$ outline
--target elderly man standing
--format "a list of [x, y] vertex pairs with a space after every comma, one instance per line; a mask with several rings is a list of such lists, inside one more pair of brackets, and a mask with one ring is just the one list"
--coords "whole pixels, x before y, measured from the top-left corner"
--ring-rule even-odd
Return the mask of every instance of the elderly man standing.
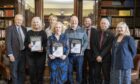
[[16, 24], [13, 25], [8, 27], [6, 31], [6, 41], [7, 55], [9, 56], [11, 63], [11, 68], [12, 80], [12, 84], [24, 84], [25, 72], [25, 51], [24, 42], [25, 36], [27, 32], [25, 27], [22, 26], [23, 18], [24, 17], [20, 14], [17, 14], [14, 19], [14, 23]]
[[84, 52], [87, 47], [88, 43], [87, 35], [83, 27], [82, 29], [79, 25], [78, 27], [78, 20], [77, 16], [72, 16], [70, 19], [70, 28], [68, 28], [65, 32], [65, 33], [69, 39], [70, 47], [70, 51], [68, 56], [69, 60], [69, 64], [68, 67], [69, 65], [68, 69], [69, 67], [68, 72], [68, 80], [70, 84], [74, 84], [73, 75], [73, 67], [75, 64], [76, 70], [76, 84], [81, 84], [82, 82], [82, 75], [83, 61], [84, 57], [82, 56], [84, 56]]

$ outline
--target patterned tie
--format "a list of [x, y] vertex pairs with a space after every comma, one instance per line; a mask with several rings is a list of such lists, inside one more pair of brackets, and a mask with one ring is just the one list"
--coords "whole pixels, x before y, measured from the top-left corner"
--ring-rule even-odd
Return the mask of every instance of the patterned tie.
[[24, 49], [24, 45], [22, 37], [20, 30], [20, 28], [17, 28], [19, 37], [20, 46], [20, 50], [23, 50]]

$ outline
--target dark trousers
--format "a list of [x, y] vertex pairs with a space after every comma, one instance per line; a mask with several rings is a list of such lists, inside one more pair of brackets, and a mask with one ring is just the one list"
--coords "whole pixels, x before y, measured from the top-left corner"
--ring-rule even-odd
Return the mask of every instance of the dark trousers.
[[76, 84], [82, 84], [82, 75], [83, 61], [83, 56], [79, 55], [80, 56], [70, 55], [67, 57], [69, 58], [68, 71], [68, 80], [69, 84], [74, 84], [73, 73], [73, 68], [75, 65], [76, 71]]
[[83, 79], [82, 84], [94, 84], [93, 81], [94, 77], [93, 76], [94, 71], [93, 67], [94, 65], [91, 60], [92, 59], [93, 59], [92, 55], [91, 50], [86, 49], [84, 53], [84, 57], [83, 68]]
[[11, 70], [12, 80], [12, 84], [24, 84], [25, 78], [25, 58], [26, 54], [25, 56], [25, 51], [21, 51], [20, 54], [21, 55], [17, 57], [14, 62], [11, 62]]
[[94, 66], [95, 64], [94, 68], [95, 68], [94, 78], [95, 76], [94, 80], [95, 84], [102, 84], [103, 81], [104, 79], [104, 83], [103, 84], [108, 84], [109, 84], [110, 80], [110, 63], [99, 63], [95, 62]]
[[44, 74], [45, 64], [46, 55], [39, 55], [35, 54], [35, 55], [30, 57], [29, 55], [28, 59], [29, 69], [30, 80], [31, 84], [43, 84], [43, 78]]

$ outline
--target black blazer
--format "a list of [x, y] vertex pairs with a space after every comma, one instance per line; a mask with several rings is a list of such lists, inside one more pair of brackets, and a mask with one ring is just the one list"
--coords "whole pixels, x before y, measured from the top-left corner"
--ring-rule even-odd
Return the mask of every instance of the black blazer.
[[[6, 30], [6, 45], [7, 51], [7, 55], [12, 54], [13, 54], [15, 58], [19, 56], [20, 52], [20, 46], [18, 34], [17, 30], [15, 25], [11, 25], [13, 26], [9, 26]], [[27, 32], [27, 31], [25, 27], [21, 26], [22, 30], [24, 34], [25, 36]]]
[[93, 43], [96, 45], [94, 46], [93, 47], [93, 51], [94, 55], [93, 58], [94, 56], [94, 61], [96, 61], [96, 57], [98, 56], [102, 56], [103, 60], [102, 58], [102, 62], [110, 62], [111, 60], [111, 50], [114, 37], [113, 33], [112, 32], [108, 30], [104, 31], [104, 36], [103, 34], [104, 38], [102, 42], [102, 46], [100, 49], [100, 37], [101, 33], [100, 35], [101, 31], [99, 30], [97, 30], [98, 34], [97, 34]]
[[93, 61], [93, 57], [94, 55], [93, 51], [93, 47], [96, 45], [95, 42], [96, 41], [98, 32], [97, 31], [95, 28], [91, 28], [90, 35], [90, 49], [92, 54], [93, 55], [89, 57], [89, 60], [92, 61]]

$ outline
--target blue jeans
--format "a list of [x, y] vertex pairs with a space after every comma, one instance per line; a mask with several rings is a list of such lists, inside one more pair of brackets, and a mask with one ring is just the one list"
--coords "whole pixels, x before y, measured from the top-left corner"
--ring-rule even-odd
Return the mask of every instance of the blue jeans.
[[11, 68], [12, 80], [12, 84], [24, 84], [25, 78], [25, 57], [26, 59], [25, 55], [25, 51], [21, 51], [20, 54], [21, 55], [17, 57], [14, 62], [11, 62]]
[[83, 61], [83, 56], [80, 56], [70, 55], [68, 56], [69, 60], [68, 71], [68, 82], [69, 80], [70, 84], [74, 84], [73, 73], [73, 67], [75, 64], [76, 70], [76, 84], [81, 84], [82, 82], [82, 75]]
[[120, 70], [113, 69], [112, 68], [111, 72], [110, 76], [111, 74], [110, 79], [110, 84], [131, 84], [131, 69], [124, 70], [118, 69]]

